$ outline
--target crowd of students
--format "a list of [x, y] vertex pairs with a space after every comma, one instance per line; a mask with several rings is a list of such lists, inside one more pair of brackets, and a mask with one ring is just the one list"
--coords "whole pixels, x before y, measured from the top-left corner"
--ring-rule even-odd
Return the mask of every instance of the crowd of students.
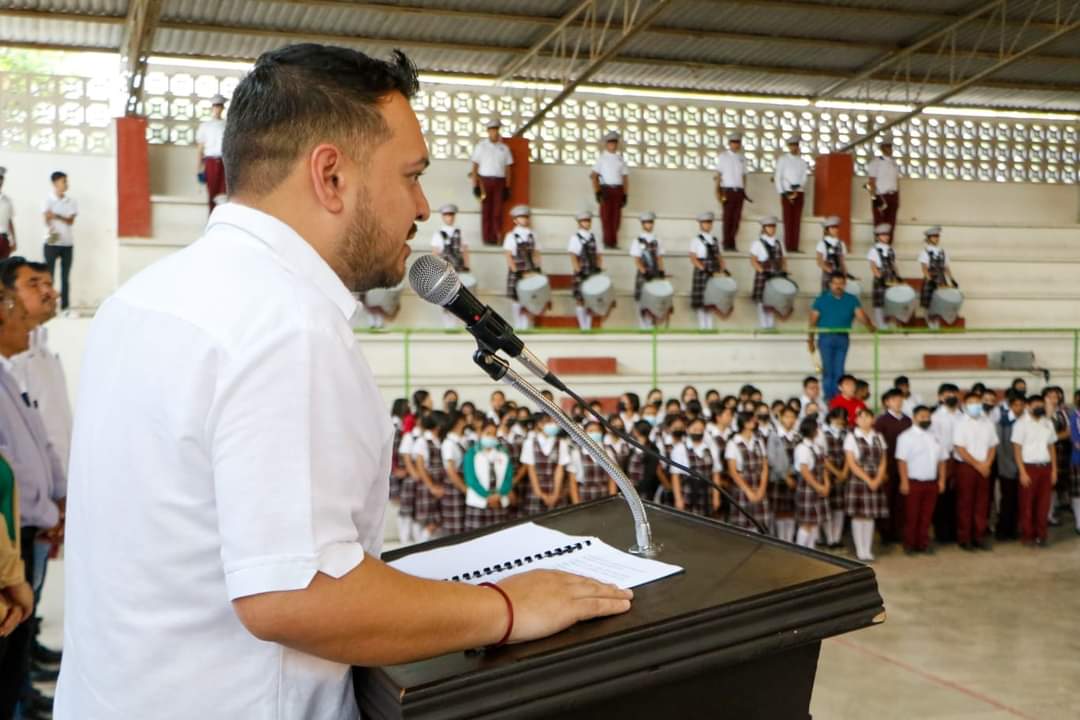
[[[1080, 391], [1069, 409], [1061, 387], [1049, 386], [1029, 396], [1024, 379], [1018, 377], [1003, 394], [979, 382], [964, 391], [950, 382], [941, 385], [933, 408], [912, 393], [907, 377], [901, 377], [882, 395], [879, 415], [869, 409], [870, 384], [845, 374], [835, 397], [826, 404], [817, 377], [805, 377], [801, 394], [765, 403], [760, 390], [748, 384], [729, 396], [711, 388], [702, 399], [694, 386], [685, 387], [680, 397], [665, 399], [659, 389], [651, 389], [643, 400], [631, 391], [619, 397], [617, 412], [605, 416], [614, 433], [577, 406], [570, 415], [616, 460], [644, 498], [753, 530], [756, 525], [732, 505], [736, 502], [775, 537], [807, 547], [843, 548], [849, 531], [856, 558], [871, 563], [876, 534], [882, 543], [901, 543], [906, 553], [932, 553], [935, 544], [956, 542], [964, 551], [991, 550], [990, 537], [1044, 547], [1059, 511], [1070, 509], [1080, 532]], [[427, 390], [392, 404], [396, 433], [390, 496], [397, 506], [400, 537], [405, 543], [454, 534], [616, 494], [616, 486], [594, 460], [575, 446], [551, 417], [492, 392], [489, 408], [480, 408], [448, 389], [438, 410]], [[627, 432], [639, 444], [690, 469], [706, 483], [643, 452], [618, 435]]]

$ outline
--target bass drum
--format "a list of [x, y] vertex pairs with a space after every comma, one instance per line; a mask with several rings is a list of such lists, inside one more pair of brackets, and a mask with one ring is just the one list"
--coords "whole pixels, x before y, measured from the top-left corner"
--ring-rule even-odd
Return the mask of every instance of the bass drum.
[[887, 288], [884, 295], [883, 314], [887, 317], [891, 317], [901, 322], [905, 323], [909, 321], [914, 313], [917, 302], [917, 293], [911, 286], [904, 284], [898, 284]]
[[544, 274], [534, 273], [522, 277], [517, 284], [518, 301], [527, 312], [534, 316], [539, 316], [545, 311], [550, 301], [551, 292], [549, 280]]
[[787, 316], [792, 312], [799, 287], [790, 279], [783, 277], [773, 277], [766, 282], [763, 295], [763, 305], [771, 308], [781, 316]]
[[670, 281], [663, 279], [655, 279], [642, 284], [640, 303], [641, 309], [651, 314], [655, 319], [662, 321], [668, 316], [673, 307], [674, 289]]
[[595, 273], [581, 282], [581, 291], [584, 307], [594, 316], [606, 317], [615, 301], [614, 287], [610, 276], [604, 273]]
[[716, 275], [711, 277], [707, 282], [704, 291], [704, 304], [708, 307], [714, 307], [722, 313], [728, 313], [732, 309], [737, 290], [736, 282], [732, 277]]
[[964, 299], [963, 294], [956, 288], [937, 288], [933, 293], [927, 313], [927, 317], [940, 317], [947, 325], [955, 322]]
[[846, 288], [845, 292], [858, 298], [862, 296], [863, 288], [861, 282], [853, 279], [849, 279], [846, 284]]

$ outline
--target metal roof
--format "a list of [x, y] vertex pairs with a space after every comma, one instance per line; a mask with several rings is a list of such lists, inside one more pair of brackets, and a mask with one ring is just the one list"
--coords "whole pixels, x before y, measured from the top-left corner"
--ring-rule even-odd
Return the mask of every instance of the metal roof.
[[[985, 3], [980, 0], [675, 0], [650, 26], [631, 39], [614, 59], [602, 66], [590, 83], [761, 95], [809, 96], [870, 66], [891, 51], [906, 47]], [[199, 58], [248, 59], [292, 41], [308, 40], [350, 45], [379, 53], [396, 46], [406, 50], [422, 70], [495, 77], [547, 34], [580, 0], [172, 0], [162, 0], [163, 10], [150, 50], [152, 54]], [[0, 38], [9, 45], [118, 50], [123, 40], [125, 19], [133, 0], [0, 0]], [[1080, 32], [1051, 43], [950, 99], [949, 104], [1080, 112]], [[936, 44], [913, 54], [903, 66], [886, 70], [848, 95], [852, 99], [902, 102], [894, 77], [946, 76]], [[1080, 20], [1080, 0], [1012, 0], [1006, 5], [1020, 45], [1044, 37], [1057, 12], [1075, 10], [1073, 17]], [[995, 48], [984, 39], [992, 23], [978, 19], [957, 30], [955, 44], [979, 50], [970, 57], [958, 56], [954, 66], [968, 73], [993, 65]], [[550, 45], [523, 69], [524, 77], [559, 81], [582, 65], [555, 58]], [[563, 35], [567, 46], [587, 45], [588, 30], [575, 20]], [[924, 98], [947, 86], [932, 82], [923, 87]], [[623, 7], [625, 3], [605, 0], [598, 7]], [[621, 27], [621, 18], [615, 16], [610, 33]], [[1023, 26], [1030, 10], [1034, 26]]]

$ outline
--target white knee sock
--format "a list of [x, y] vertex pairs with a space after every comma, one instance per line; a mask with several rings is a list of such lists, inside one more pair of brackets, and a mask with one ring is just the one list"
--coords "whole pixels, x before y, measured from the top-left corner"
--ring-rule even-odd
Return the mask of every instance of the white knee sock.
[[929, 329], [940, 329], [940, 320], [937, 318], [927, 318], [927, 325]]
[[762, 303], [757, 303], [756, 307], [758, 316], [759, 327], [764, 329], [770, 327], [771, 314]]
[[786, 542], [793, 542], [795, 538], [795, 522], [794, 518], [775, 518], [776, 536], [780, 539]]
[[716, 328], [716, 315], [711, 311], [706, 311], [707, 325], [707, 329], [711, 330]]
[[653, 321], [651, 316], [640, 309], [638, 311], [639, 320], [639, 324], [641, 329], [649, 329], [653, 328]]
[[855, 545], [857, 558], [862, 561], [869, 561], [874, 559], [872, 552], [872, 548], [874, 528], [874, 520], [863, 518], [852, 518], [852, 534]]
[[521, 304], [516, 302], [512, 304], [512, 316], [515, 329], [527, 329], [527, 324], [528, 320], [527, 315], [523, 310]]
[[816, 526], [811, 529], [806, 529], [801, 526], [798, 529], [795, 542], [800, 546], [812, 549], [814, 548], [814, 540], [817, 530]]
[[698, 325], [701, 330], [709, 329], [709, 318], [710, 314], [706, 309], [696, 309], [696, 314]]
[[833, 510], [830, 515], [826, 528], [827, 543], [831, 545], [841, 542], [843, 531], [845, 515], [842, 511], [837, 510]]
[[886, 323], [883, 308], [879, 307], [874, 307], [873, 312], [875, 325], [879, 327], [885, 327]]
[[398, 537], [400, 542], [406, 544], [412, 542], [412, 519], [400, 514], [397, 517]]
[[591, 322], [592, 320], [591, 315], [585, 307], [581, 306], [576, 306], [576, 314], [580, 329], [585, 330], [591, 329]]

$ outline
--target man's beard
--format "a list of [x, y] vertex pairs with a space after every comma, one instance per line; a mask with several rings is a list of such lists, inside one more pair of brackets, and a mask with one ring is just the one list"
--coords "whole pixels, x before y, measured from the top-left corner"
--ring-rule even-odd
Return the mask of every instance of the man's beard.
[[341, 257], [348, 275], [346, 283], [350, 291], [361, 293], [377, 288], [389, 288], [397, 285], [403, 280], [404, 272], [399, 264], [400, 245], [388, 235], [384, 228], [378, 224], [375, 212], [365, 196], [359, 204], [350, 224], [342, 244]]

